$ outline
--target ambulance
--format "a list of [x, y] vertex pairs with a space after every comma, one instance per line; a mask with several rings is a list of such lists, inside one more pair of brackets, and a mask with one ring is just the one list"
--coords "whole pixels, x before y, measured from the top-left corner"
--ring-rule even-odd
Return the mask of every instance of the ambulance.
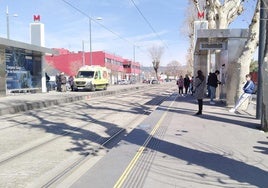
[[98, 66], [83, 66], [78, 70], [77, 74], [74, 79], [74, 91], [83, 90], [88, 90], [92, 91], [99, 90], [107, 90], [107, 88], [109, 84], [109, 76], [108, 69], [104, 67]]

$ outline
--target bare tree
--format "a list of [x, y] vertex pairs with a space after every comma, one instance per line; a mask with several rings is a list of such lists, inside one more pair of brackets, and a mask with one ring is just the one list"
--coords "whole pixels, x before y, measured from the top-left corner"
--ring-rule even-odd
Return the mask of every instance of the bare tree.
[[165, 73], [169, 76], [171, 76], [175, 78], [177, 76], [186, 74], [187, 70], [186, 71], [186, 66], [184, 66], [179, 62], [175, 60], [167, 64]]
[[251, 60], [253, 56], [258, 45], [259, 37], [259, 24], [260, 8], [259, 10], [260, 5], [260, 1], [258, 0], [253, 18], [249, 27], [249, 35], [241, 54], [240, 55], [236, 62], [230, 62], [231, 66], [228, 67], [227, 83], [232, 81], [233, 84], [231, 84], [227, 85], [227, 90], [233, 91], [232, 90], [237, 91], [234, 93], [237, 99], [239, 95], [240, 95], [242, 91], [243, 83], [245, 80], [245, 75], [249, 73], [250, 71], [250, 66]]
[[75, 61], [71, 62], [69, 66], [71, 73], [69, 74], [73, 75], [76, 75], [80, 67], [81, 68], [83, 66], [83, 62], [79, 61]]
[[148, 50], [151, 56], [152, 60], [153, 67], [156, 75], [156, 76], [157, 81], [159, 79], [158, 75], [158, 71], [160, 63], [161, 58], [164, 52], [164, 48], [160, 46], [155, 46], [157, 45], [153, 46], [150, 48]]
[[183, 25], [188, 27], [181, 27], [180, 32], [184, 35], [188, 37], [190, 46], [187, 52], [186, 59], [187, 69], [192, 73], [194, 66], [193, 68], [193, 64], [194, 60], [193, 57], [194, 51], [193, 53], [194, 47], [194, 42], [193, 38], [194, 28], [194, 22], [197, 18], [196, 13], [196, 8], [191, 1], [188, 3], [187, 12], [188, 14], [185, 20], [184, 21]]
[[52, 72], [56, 69], [53, 67], [53, 62], [45, 62], [43, 65], [43, 70], [46, 72]]

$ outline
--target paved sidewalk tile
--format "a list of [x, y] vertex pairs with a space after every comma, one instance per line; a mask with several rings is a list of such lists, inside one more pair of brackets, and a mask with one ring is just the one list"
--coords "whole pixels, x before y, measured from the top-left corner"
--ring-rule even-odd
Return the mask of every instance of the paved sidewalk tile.
[[202, 188], [215, 187], [225, 187], [246, 188], [253, 187], [268, 188], [268, 135], [256, 128], [261, 122], [248, 114], [231, 114], [225, 107], [217, 105], [209, 105], [209, 101], [205, 101], [203, 116], [193, 116], [198, 107], [194, 99], [188, 96], [187, 98], [178, 97], [173, 105], [169, 110], [168, 114], [161, 126], [167, 126], [166, 134], [160, 142], [154, 161], [144, 182], [142, 187], [181, 187], [185, 188], [194, 187]]

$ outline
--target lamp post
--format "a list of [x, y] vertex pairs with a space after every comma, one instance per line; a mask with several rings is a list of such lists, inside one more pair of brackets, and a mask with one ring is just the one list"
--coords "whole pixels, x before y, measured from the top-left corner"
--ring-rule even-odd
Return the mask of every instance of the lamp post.
[[84, 40], [82, 40], [82, 64], [84, 67], [85, 63], [85, 57], [84, 44]]
[[[10, 35], [9, 26], [9, 16], [8, 5], [6, 8], [6, 17], [7, 31], [7, 39], [10, 39]], [[17, 14], [13, 14], [13, 17], [18, 17], [18, 15]]]
[[[90, 65], [92, 65], [92, 17], [89, 17], [89, 35], [90, 49]], [[102, 18], [101, 17], [97, 17], [96, 20], [102, 20]]]

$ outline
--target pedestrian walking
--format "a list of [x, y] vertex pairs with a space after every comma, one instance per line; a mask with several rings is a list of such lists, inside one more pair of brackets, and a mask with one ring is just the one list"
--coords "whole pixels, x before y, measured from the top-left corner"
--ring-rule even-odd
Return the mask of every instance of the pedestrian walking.
[[190, 80], [190, 84], [189, 88], [190, 86], [190, 92], [192, 96], [193, 94], [193, 89], [194, 91], [193, 83], [194, 77], [192, 76]]
[[61, 92], [61, 77], [60, 73], [57, 73], [56, 75], [56, 79], [57, 91], [60, 92]]
[[179, 91], [179, 95], [183, 95], [183, 92], [184, 80], [182, 76], [181, 75], [177, 81], [178, 89]]
[[46, 72], [45, 74], [46, 80], [46, 85], [47, 91], [48, 93], [51, 89], [50, 81], [50, 77]]
[[74, 82], [74, 78], [71, 74], [71, 76], [69, 76], [68, 81], [68, 82], [70, 86], [72, 92], [73, 90]]
[[186, 94], [189, 92], [190, 80], [189, 76], [186, 74], [184, 79], [184, 83], [185, 93]]
[[245, 101], [251, 97], [254, 92], [255, 86], [254, 82], [251, 80], [251, 76], [252, 75], [248, 74], [247, 73], [246, 78], [247, 81], [243, 87], [243, 91], [244, 91], [239, 98], [236, 103], [235, 106], [231, 109], [228, 111], [234, 113]]
[[221, 82], [218, 80], [217, 76], [218, 76], [220, 72], [217, 70], [216, 69], [215, 73], [213, 73], [209, 74], [208, 81], [208, 86], [210, 97], [210, 104], [215, 104], [214, 99], [216, 95], [216, 89]]
[[206, 86], [205, 77], [203, 74], [204, 73], [200, 70], [198, 70], [197, 73], [197, 77], [195, 78], [194, 87], [194, 97], [197, 99], [198, 103], [198, 112], [194, 115], [202, 115], [203, 105], [204, 91]]
[[67, 79], [63, 72], [62, 72], [60, 76], [61, 84], [61, 92], [66, 92], [67, 90], [66, 86], [67, 80]]

